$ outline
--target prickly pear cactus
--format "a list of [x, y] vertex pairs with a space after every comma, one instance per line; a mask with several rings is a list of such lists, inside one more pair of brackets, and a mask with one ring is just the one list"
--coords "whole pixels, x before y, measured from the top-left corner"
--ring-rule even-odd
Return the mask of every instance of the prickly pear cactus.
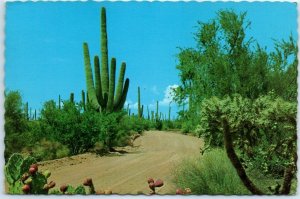
[[62, 193], [65, 194], [71, 194], [69, 195], [78, 194], [85, 195], [86, 193], [85, 188], [81, 185], [80, 185], [77, 187], [76, 188], [70, 185], [67, 185], [67, 188], [65, 192]]
[[50, 171], [46, 171], [42, 173], [38, 171], [37, 161], [33, 157], [29, 157], [23, 158], [21, 154], [14, 153], [9, 159], [5, 167], [5, 174], [6, 180], [9, 185], [9, 193], [12, 194], [47, 194], [50, 188], [54, 188], [55, 184], [54, 182], [47, 183], [47, 178], [51, 175]]
[[5, 167], [5, 175], [6, 179], [9, 184], [9, 185], [13, 185], [20, 179], [21, 175], [20, 169], [23, 162], [23, 158], [21, 154], [14, 153], [9, 159]]

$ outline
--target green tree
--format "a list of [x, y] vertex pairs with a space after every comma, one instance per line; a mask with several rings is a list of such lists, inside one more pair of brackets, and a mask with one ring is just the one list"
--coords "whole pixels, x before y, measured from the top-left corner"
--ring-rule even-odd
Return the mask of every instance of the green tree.
[[5, 112], [4, 116], [5, 118], [5, 122], [4, 126], [5, 132], [5, 159], [7, 160], [12, 153], [19, 152], [23, 148], [27, 141], [25, 136], [24, 135], [25, 131], [27, 131], [28, 126], [23, 108], [22, 99], [21, 94], [17, 91], [10, 91], [6, 93], [5, 94], [5, 104], [4, 102]]
[[251, 99], [255, 99], [262, 95], [266, 94], [272, 90], [278, 95], [287, 100], [296, 100], [297, 59], [297, 46], [292, 37], [287, 41], [275, 42], [275, 52], [269, 53], [263, 48], [252, 38], [246, 37], [246, 33], [249, 28], [251, 23], [246, 20], [246, 13], [242, 13], [238, 14], [233, 11], [223, 10], [218, 12], [216, 18], [208, 22], [198, 22], [199, 28], [195, 35], [195, 39], [197, 44], [197, 48], [181, 48], [178, 57], [178, 64], [176, 67], [179, 71], [179, 76], [181, 81], [181, 85], [175, 89], [175, 101], [180, 104], [188, 101], [187, 117], [192, 119], [201, 113], [201, 104], [202, 100], [213, 96], [222, 97], [226, 95], [232, 96], [237, 93], [244, 97]]

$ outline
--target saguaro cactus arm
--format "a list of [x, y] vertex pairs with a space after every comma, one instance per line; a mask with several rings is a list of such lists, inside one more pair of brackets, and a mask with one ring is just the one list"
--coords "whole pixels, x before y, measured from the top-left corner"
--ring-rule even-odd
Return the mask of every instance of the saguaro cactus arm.
[[118, 104], [120, 102], [123, 88], [124, 76], [125, 76], [126, 64], [125, 62], [122, 62], [119, 76], [117, 87], [115, 95], [114, 105]]
[[88, 45], [87, 43], [84, 43], [83, 46], [84, 59], [85, 67], [86, 80], [87, 90], [89, 97], [89, 102], [90, 102], [94, 109], [99, 110], [100, 106], [97, 100], [96, 93], [95, 91], [93, 78], [91, 66]]
[[102, 108], [106, 108], [106, 103], [104, 101], [102, 94], [102, 87], [101, 80], [100, 67], [99, 58], [100, 57], [96, 56], [94, 58], [94, 65], [95, 81], [95, 88], [96, 94], [98, 101], [98, 102]]
[[110, 71], [109, 88], [108, 101], [107, 108], [109, 112], [113, 111], [114, 103], [114, 97], [115, 85], [115, 81], [116, 65], [116, 59], [114, 58], [111, 59]]
[[129, 87], [129, 82], [130, 82], [128, 78], [125, 80], [125, 82], [123, 90], [119, 104], [117, 104], [114, 108], [115, 111], [118, 111], [122, 109], [126, 100], [127, 95]]

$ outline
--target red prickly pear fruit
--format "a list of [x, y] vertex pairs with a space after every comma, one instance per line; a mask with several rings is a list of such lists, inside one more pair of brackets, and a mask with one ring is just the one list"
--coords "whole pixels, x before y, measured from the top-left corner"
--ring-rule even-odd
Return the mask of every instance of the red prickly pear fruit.
[[155, 190], [155, 186], [154, 182], [150, 182], [149, 184], [149, 188], [154, 191]]
[[61, 186], [60, 189], [61, 192], [64, 193], [67, 191], [68, 185], [65, 185], [65, 184]]
[[180, 189], [176, 189], [176, 194], [181, 195], [185, 194], [184, 193], [184, 191], [183, 190], [179, 188]]
[[160, 187], [164, 185], [163, 181], [161, 179], [157, 179], [159, 180], [156, 180], [155, 184], [154, 182], [155, 187]]
[[26, 194], [30, 192], [30, 186], [26, 184], [22, 187], [22, 191]]
[[93, 183], [91, 178], [88, 178], [84, 180], [83, 185], [86, 186], [92, 186]]
[[153, 184], [154, 182], [153, 178], [148, 178], [147, 183], [148, 181], [148, 184], [152, 182]]
[[29, 172], [32, 176], [33, 175], [37, 172], [36, 168], [32, 167], [30, 167]]
[[31, 168], [35, 168], [37, 172], [38, 170], [38, 165], [37, 164], [33, 164], [29, 167]]
[[52, 181], [48, 184], [49, 186], [49, 188], [51, 188], [55, 187], [56, 183], [53, 181]]

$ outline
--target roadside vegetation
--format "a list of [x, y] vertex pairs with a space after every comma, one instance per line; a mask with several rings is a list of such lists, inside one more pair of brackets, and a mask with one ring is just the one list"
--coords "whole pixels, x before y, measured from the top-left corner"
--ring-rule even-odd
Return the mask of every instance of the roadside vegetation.
[[[294, 194], [296, 185], [297, 159], [296, 113], [297, 109], [297, 67], [298, 63], [297, 56], [298, 48], [295, 40], [291, 37], [286, 40], [274, 41], [275, 51], [270, 51], [258, 44], [255, 39], [246, 35], [251, 24], [246, 17], [246, 13], [237, 13], [227, 10], [218, 12], [216, 18], [208, 22], [199, 22], [195, 38], [197, 48], [181, 48], [178, 57], [179, 64], [177, 66], [182, 85], [175, 89], [176, 96], [175, 101], [181, 105], [183, 110], [179, 113], [183, 132], [192, 132], [205, 140], [205, 146], [201, 151], [204, 156], [198, 160], [183, 163], [176, 175], [178, 186], [186, 186], [192, 188], [195, 194], [239, 194], [249, 193], [258, 195], [267, 194]], [[235, 172], [226, 172], [233, 180], [239, 175], [240, 181], [225, 182], [231, 189], [221, 185], [222, 191], [213, 189], [223, 183], [219, 176], [223, 167], [227, 167], [228, 171], [234, 168]], [[227, 154], [227, 161], [221, 160], [216, 148]], [[220, 166], [218, 173], [210, 170], [216, 167], [209, 167], [211, 161]], [[247, 193], [238, 188], [242, 185], [247, 188]], [[202, 185], [196, 189], [195, 184]], [[256, 176], [264, 175], [263, 179]], [[207, 156], [213, 156], [210, 160]], [[208, 180], [206, 176], [211, 176]]]

